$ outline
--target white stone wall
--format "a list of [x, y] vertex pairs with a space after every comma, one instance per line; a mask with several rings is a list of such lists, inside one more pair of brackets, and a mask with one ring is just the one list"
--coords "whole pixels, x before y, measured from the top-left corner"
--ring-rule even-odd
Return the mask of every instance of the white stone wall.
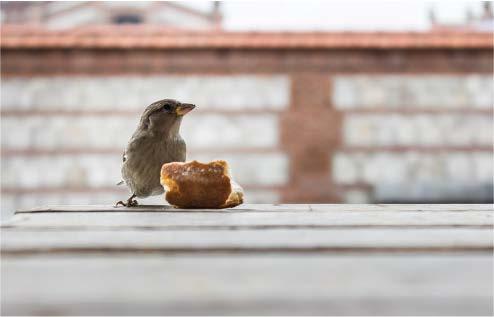
[[[111, 187], [121, 180], [120, 172], [121, 154], [90, 154], [63, 155], [9, 156], [2, 159], [2, 188], [20, 188], [27, 189], [85, 187], [90, 188]], [[224, 159], [228, 161], [232, 169], [232, 173], [239, 183], [252, 187], [258, 185], [268, 186], [285, 184], [287, 180], [288, 161], [286, 155], [274, 151], [274, 153], [191, 154], [189, 158], [204, 161], [208, 161], [212, 159]]]
[[61, 77], [7, 78], [2, 80], [2, 92], [1, 101], [3, 110], [62, 110], [69, 111], [92, 110], [139, 111], [153, 102], [165, 98], [172, 98], [197, 104], [203, 110], [282, 110], [289, 105], [290, 82], [287, 76], [268, 75], [262, 76], [233, 75], [229, 76], [120, 76], [98, 77], [77, 76]]
[[[230, 163], [235, 179], [246, 188], [246, 201], [251, 203], [262, 202], [278, 202], [280, 198], [279, 188], [288, 182], [289, 158], [280, 150], [279, 127], [279, 113], [288, 107], [290, 95], [290, 79], [286, 76], [279, 75], [239, 76], [120, 76], [96, 77], [74, 76], [61, 77], [5, 78], [1, 82], [2, 93], [1, 98], [2, 112], [7, 115], [1, 116], [2, 174], [2, 218], [8, 217], [15, 209], [50, 204], [85, 204], [90, 203], [107, 204], [126, 198], [126, 188], [114, 186], [120, 179], [121, 154], [137, 125], [140, 113], [148, 104], [163, 98], [175, 98], [182, 101], [195, 103], [198, 108], [184, 118], [181, 133], [188, 145], [188, 160], [195, 159], [205, 161], [216, 159], [225, 159]], [[163, 203], [161, 196], [143, 200], [143, 203]]]
[[[215, 159], [228, 159], [238, 181], [246, 187], [247, 202], [280, 202], [280, 188], [288, 184], [290, 161], [288, 154], [280, 150], [280, 113], [289, 109], [291, 86], [289, 75], [136, 76], [59, 76], [24, 78], [3, 77], [1, 84], [2, 217], [7, 217], [15, 208], [28, 208], [34, 205], [76, 203], [110, 203], [123, 198], [127, 194], [125, 188], [113, 186], [120, 178], [121, 152], [135, 129], [141, 110], [153, 101], [167, 97], [197, 104], [199, 108], [184, 118], [181, 135], [188, 141], [189, 158], [204, 161]], [[492, 77], [481, 75], [382, 75], [335, 75], [331, 77], [332, 105], [343, 114], [341, 147], [329, 157], [332, 169], [331, 181], [340, 186], [344, 201], [352, 203], [370, 202], [391, 199], [446, 199], [460, 194], [487, 195], [480, 188], [492, 187], [493, 169], [492, 145], [493, 129], [492, 106], [493, 102]], [[142, 201], [146, 203], [161, 203], [160, 196]]]
[[494, 163], [492, 150], [494, 133], [492, 112], [494, 99], [492, 75], [340, 75], [333, 77], [332, 103], [343, 112], [342, 148], [330, 157], [332, 164], [332, 182], [349, 189], [344, 191], [344, 201], [354, 203], [377, 201], [440, 201], [470, 198], [484, 200], [492, 199], [493, 167]]
[[485, 109], [491, 109], [494, 99], [494, 94], [492, 88], [494, 83], [492, 76], [488, 75], [350, 75], [346, 76], [338, 75], [333, 78], [333, 103], [338, 109], [348, 110], [364, 108], [377, 108], [404, 109], [408, 108], [419, 109], [429, 108], [448, 109], [464, 108]]
[[468, 184], [468, 185], [492, 182], [493, 170], [493, 154], [485, 151], [461, 152], [448, 151], [448, 152], [431, 153], [412, 151], [395, 153], [382, 151], [368, 152], [337, 152], [333, 158], [333, 177], [337, 183], [346, 185], [358, 183], [362, 183], [374, 185], [387, 184], [426, 183], [432, 184], [451, 183]]
[[407, 114], [386, 113], [382, 114], [353, 114], [345, 116], [343, 126], [343, 142], [350, 146], [422, 146], [426, 147], [449, 146], [491, 146], [493, 141], [493, 121], [489, 115], [481, 114]]
[[[93, 115], [71, 116], [64, 115], [42, 116], [4, 116], [1, 120], [1, 128], [2, 134], [1, 143], [3, 149], [23, 150], [32, 148], [49, 150], [72, 149], [110, 149], [123, 150], [139, 121], [139, 113], [135, 115], [119, 115], [109, 116]], [[190, 149], [230, 149], [250, 147], [257, 148], [269, 148], [276, 147], [279, 141], [278, 128], [279, 120], [276, 114], [210, 114], [198, 112], [193, 112], [184, 118], [181, 129], [181, 133]]]

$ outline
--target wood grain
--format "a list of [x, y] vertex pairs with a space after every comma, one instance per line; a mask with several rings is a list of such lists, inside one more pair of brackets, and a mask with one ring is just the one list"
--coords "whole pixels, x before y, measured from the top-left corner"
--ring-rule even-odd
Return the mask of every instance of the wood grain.
[[290, 211], [278, 212], [265, 211], [257, 212], [176, 212], [63, 212], [41, 213], [18, 213], [9, 221], [4, 223], [3, 229], [16, 227], [20, 229], [37, 228], [91, 230], [111, 229], [118, 230], [133, 228], [137, 230], [154, 228], [163, 230], [188, 229], [261, 229], [284, 228], [326, 228], [357, 227], [417, 227], [421, 228], [432, 227], [493, 227], [493, 212], [487, 211], [454, 212], [440, 211], [405, 211], [399, 212], [377, 211], [312, 212], [294, 212]]
[[473, 252], [493, 252], [493, 229], [471, 229], [459, 228], [454, 230], [448, 229], [345, 229], [323, 230], [291, 229], [261, 230], [169, 230], [165, 231], [155, 230], [136, 231], [132, 230], [108, 231], [20, 231], [2, 230], [2, 254], [25, 254], [31, 252], [174, 252], [236, 252], [261, 252], [266, 253], [277, 251], [297, 253], [304, 252], [360, 252], [364, 251], [383, 252], [414, 252], [418, 251], [427, 252], [450, 251]]
[[1, 287], [2, 315], [263, 315], [493, 315], [493, 205], [265, 205], [242, 205], [236, 208], [223, 210], [179, 210], [164, 206], [141, 206], [137, 208], [114, 208], [110, 206], [53, 206], [20, 211], [2, 226], [1, 237], [2, 272]]
[[299, 257], [276, 254], [264, 256], [162, 256], [158, 255], [116, 256], [55, 256], [11, 257], [2, 260], [2, 315], [18, 314], [27, 315], [196, 315], [371, 315], [492, 315], [492, 256], [426, 256], [422, 255], [358, 256], [307, 255]]

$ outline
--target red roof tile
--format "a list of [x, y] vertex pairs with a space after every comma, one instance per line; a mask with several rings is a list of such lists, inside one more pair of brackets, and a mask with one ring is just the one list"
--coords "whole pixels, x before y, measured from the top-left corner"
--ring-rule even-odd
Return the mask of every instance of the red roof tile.
[[493, 48], [494, 40], [492, 33], [434, 32], [402, 32], [396, 33], [386, 32], [275, 32], [187, 32], [147, 26], [117, 27], [107, 26], [76, 29], [64, 31], [51, 31], [43, 29], [28, 27], [3, 26], [1, 32], [1, 39], [0, 43], [2, 48], [146, 48], [178, 49], [183, 48], [229, 48], [262, 49], [269, 48], [284, 49], [297, 48], [304, 49], [373, 48], [378, 49], [401, 48], [423, 49], [430, 48], [443, 48], [447, 49], [462, 48]]

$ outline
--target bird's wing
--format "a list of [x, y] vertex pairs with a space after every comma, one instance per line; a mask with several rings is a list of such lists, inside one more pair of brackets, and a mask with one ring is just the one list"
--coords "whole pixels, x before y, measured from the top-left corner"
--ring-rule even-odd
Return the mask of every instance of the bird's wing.
[[[126, 156], [125, 149], [122, 156], [122, 162], [125, 162], [126, 160]], [[122, 179], [121, 181], [120, 181], [115, 185], [119, 186], [125, 183], [124, 182]]]

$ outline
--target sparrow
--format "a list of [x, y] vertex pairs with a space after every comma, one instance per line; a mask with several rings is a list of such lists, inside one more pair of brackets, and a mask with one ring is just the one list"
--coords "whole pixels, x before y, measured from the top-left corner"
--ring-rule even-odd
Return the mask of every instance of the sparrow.
[[149, 196], [163, 194], [164, 190], [160, 182], [160, 171], [163, 164], [171, 162], [184, 162], [186, 159], [186, 145], [179, 133], [180, 126], [183, 116], [195, 108], [194, 104], [182, 103], [173, 99], [163, 99], [148, 105], [142, 114], [137, 129], [133, 134], [123, 154], [121, 172], [123, 181], [119, 182], [118, 185], [125, 183], [130, 190], [131, 195], [126, 202], [120, 201], [116, 203], [116, 206], [121, 205], [129, 207], [138, 205], [138, 202], [133, 198], [144, 198]]

